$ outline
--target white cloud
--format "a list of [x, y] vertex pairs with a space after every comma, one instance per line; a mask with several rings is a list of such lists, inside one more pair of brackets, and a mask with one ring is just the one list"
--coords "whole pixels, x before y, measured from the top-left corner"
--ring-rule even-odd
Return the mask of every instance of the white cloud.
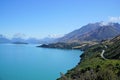
[[26, 35], [21, 33], [17, 33], [12, 36], [15, 38], [25, 38], [26, 36]]
[[109, 17], [109, 22], [120, 22], [120, 16], [116, 17]]
[[54, 34], [52, 35], [48, 35], [49, 38], [59, 38], [65, 35], [60, 35]]
[[109, 25], [109, 22], [102, 21], [101, 23], [100, 21], [100, 25], [103, 26]]
[[106, 21], [101, 21], [100, 24], [101, 26], [105, 26], [113, 23], [120, 23], [120, 16], [116, 17], [108, 17], [108, 20]]

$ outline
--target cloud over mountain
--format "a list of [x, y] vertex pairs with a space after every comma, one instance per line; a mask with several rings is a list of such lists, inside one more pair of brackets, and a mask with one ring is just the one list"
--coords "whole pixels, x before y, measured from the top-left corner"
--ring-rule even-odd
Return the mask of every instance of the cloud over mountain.
[[120, 22], [120, 16], [116, 17], [109, 17], [109, 22]]

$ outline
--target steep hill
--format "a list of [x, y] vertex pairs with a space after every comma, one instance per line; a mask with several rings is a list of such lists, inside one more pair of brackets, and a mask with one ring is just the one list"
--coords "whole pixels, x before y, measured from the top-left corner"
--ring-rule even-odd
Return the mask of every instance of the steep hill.
[[105, 41], [104, 44], [107, 44], [108, 48], [105, 53], [104, 56], [109, 59], [119, 59], [120, 61], [120, 36], [118, 36], [114, 38], [106, 43]]
[[[76, 67], [68, 71], [65, 75], [63, 74], [60, 76], [62, 77], [56, 80], [120, 80], [120, 36], [118, 36], [110, 40], [103, 41], [99, 44], [92, 46], [88, 49], [86, 50], [85, 51], [80, 57], [81, 57], [81, 60]], [[106, 58], [105, 60], [102, 56], [101, 58], [101, 55], [103, 50], [105, 51], [103, 56]]]
[[118, 23], [109, 23], [105, 25], [104, 26], [103, 22], [96, 22], [98, 23], [93, 23], [86, 25], [79, 29], [71, 32], [72, 33], [69, 33], [63, 37], [57, 40], [60, 42], [76, 42], [91, 41], [99, 41], [112, 38], [120, 34], [120, 24]]

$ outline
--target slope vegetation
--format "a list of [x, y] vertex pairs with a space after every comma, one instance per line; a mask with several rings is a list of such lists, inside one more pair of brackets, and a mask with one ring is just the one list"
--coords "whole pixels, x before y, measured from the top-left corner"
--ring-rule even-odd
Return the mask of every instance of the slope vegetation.
[[[92, 46], [88, 49], [86, 50], [85, 51], [81, 56], [81, 60], [76, 67], [70, 70], [68, 70], [68, 72], [64, 75], [60, 76], [62, 77], [56, 80], [120, 80], [120, 53], [119, 49], [120, 51], [120, 36], [118, 36], [116, 37], [111, 40], [103, 41], [99, 44]], [[102, 51], [105, 50], [104, 54], [103, 56], [108, 59], [105, 59], [100, 56]], [[107, 48], [104, 47], [107, 46]]]

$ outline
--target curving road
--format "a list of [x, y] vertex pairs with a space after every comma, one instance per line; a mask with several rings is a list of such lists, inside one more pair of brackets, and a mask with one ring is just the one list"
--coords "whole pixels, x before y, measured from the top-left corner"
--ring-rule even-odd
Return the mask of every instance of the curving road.
[[[102, 50], [101, 55], [101, 57], [104, 59], [108, 59], [104, 57], [105, 50]], [[108, 47], [105, 45], [104, 47], [107, 49]]]
[[101, 57], [104, 59], [106, 59], [103, 54], [105, 53], [105, 50], [102, 50]]

